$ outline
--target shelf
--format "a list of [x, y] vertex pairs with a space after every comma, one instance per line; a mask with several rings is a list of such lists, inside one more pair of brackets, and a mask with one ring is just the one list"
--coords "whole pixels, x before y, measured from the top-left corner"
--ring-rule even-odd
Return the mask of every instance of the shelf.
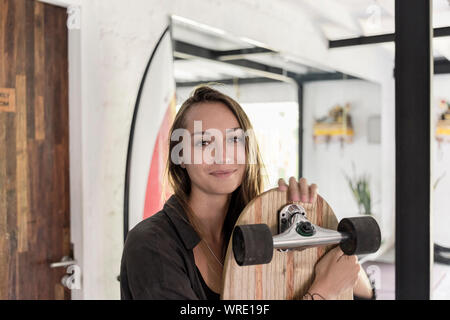
[[436, 126], [436, 137], [439, 138], [439, 137], [446, 138], [450, 138], [450, 119], [446, 119], [444, 120], [439, 120]]
[[313, 134], [313, 135], [318, 137], [323, 136], [354, 136], [354, 132], [352, 128], [346, 128], [344, 127], [340, 124], [335, 125], [331, 125], [327, 124], [329, 125], [314, 125]]

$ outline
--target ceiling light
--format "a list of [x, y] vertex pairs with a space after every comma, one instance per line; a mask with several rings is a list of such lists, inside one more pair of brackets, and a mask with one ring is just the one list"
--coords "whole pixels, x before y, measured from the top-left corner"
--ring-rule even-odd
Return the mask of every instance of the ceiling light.
[[220, 29], [216, 28], [197, 22], [180, 16], [175, 15], [171, 15], [172, 19], [179, 22], [190, 25], [197, 28], [201, 29], [205, 31], [221, 35], [224, 35], [226, 32]]

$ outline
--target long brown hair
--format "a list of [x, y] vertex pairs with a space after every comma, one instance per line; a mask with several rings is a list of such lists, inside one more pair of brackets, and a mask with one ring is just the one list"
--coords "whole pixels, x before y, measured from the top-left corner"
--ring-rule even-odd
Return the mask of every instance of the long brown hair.
[[264, 191], [264, 176], [261, 172], [264, 168], [256, 138], [253, 132], [253, 128], [247, 116], [239, 103], [230, 97], [206, 85], [203, 85], [196, 88], [191, 95], [182, 105], [180, 109], [177, 113], [169, 133], [169, 150], [165, 173], [169, 184], [175, 196], [185, 210], [189, 220], [202, 239], [202, 231], [193, 224], [194, 218], [194, 214], [188, 203], [189, 196], [191, 191], [191, 181], [186, 170], [179, 165], [174, 163], [171, 159], [172, 150], [179, 141], [172, 141], [170, 138], [175, 130], [181, 128], [186, 129], [185, 117], [191, 107], [197, 104], [205, 102], [220, 102], [227, 106], [233, 113], [237, 119], [242, 130], [246, 133], [245, 138], [245, 146], [246, 162], [245, 169], [241, 185], [232, 193], [229, 208], [224, 223], [223, 229], [225, 237], [224, 246], [225, 250], [234, 225], [240, 213], [251, 200]]

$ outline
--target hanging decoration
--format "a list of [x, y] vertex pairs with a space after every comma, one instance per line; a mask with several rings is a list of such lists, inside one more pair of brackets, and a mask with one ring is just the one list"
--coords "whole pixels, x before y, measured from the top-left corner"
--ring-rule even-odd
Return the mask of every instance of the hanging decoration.
[[353, 128], [352, 119], [350, 113], [350, 105], [348, 102], [345, 106], [337, 105], [332, 108], [329, 112], [328, 115], [318, 119], [315, 121], [313, 129], [313, 138], [315, 143], [322, 142], [328, 143], [333, 140], [340, 141], [342, 146], [345, 142], [349, 143], [353, 141], [354, 132]]
[[442, 111], [439, 116], [436, 127], [436, 138], [439, 143], [443, 142], [444, 141], [450, 142], [450, 102], [449, 102], [445, 100], [441, 100], [439, 104], [439, 106]]

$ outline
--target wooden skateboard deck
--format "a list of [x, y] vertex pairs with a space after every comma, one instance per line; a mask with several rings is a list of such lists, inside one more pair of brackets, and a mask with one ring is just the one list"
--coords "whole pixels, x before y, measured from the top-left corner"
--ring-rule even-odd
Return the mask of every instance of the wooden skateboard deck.
[[[261, 265], [239, 266], [235, 260], [232, 248], [232, 241], [230, 240], [225, 258], [223, 273], [221, 299], [264, 300], [278, 299], [287, 300], [301, 299], [306, 294], [314, 279], [314, 266], [321, 256], [334, 246], [309, 248], [301, 251], [295, 250], [290, 250], [286, 252], [281, 252], [275, 249], [271, 263]], [[268, 224], [273, 236], [278, 233], [278, 211], [289, 203], [287, 199], [287, 192], [276, 189], [271, 189], [252, 200], [245, 208], [237, 221], [236, 225], [255, 224]], [[314, 204], [295, 202], [304, 207], [306, 211], [308, 220], [312, 223], [325, 228], [337, 230], [338, 221], [332, 209], [324, 199], [319, 196]], [[349, 290], [341, 295], [338, 299], [353, 299], [353, 291]]]

